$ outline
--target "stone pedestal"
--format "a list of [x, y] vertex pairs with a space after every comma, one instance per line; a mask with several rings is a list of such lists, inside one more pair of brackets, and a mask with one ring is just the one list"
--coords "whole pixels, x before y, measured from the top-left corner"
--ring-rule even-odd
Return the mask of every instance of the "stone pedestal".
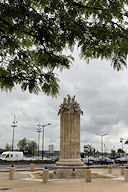
[[62, 167], [57, 166], [54, 171], [54, 179], [64, 179], [62, 178], [69, 179], [74, 179], [81, 178], [85, 178], [85, 167], [83, 166], [78, 166], [80, 167], [77, 166], [72, 168], [71, 166], [60, 166]]
[[10, 180], [14, 180], [15, 172], [15, 167], [10, 167], [9, 170], [9, 178]]
[[128, 169], [125, 169], [124, 176], [125, 181], [128, 181]]
[[43, 172], [42, 177], [43, 175], [43, 183], [47, 183], [49, 180], [49, 170], [48, 169], [44, 169]]
[[91, 182], [91, 171], [92, 170], [89, 169], [85, 170], [85, 182]]
[[34, 162], [33, 164], [32, 162], [30, 165], [30, 171], [33, 172], [34, 172], [35, 166]]
[[56, 161], [56, 166], [72, 166], [72, 168], [75, 166], [84, 166], [84, 163], [79, 159], [81, 158], [77, 159], [60, 159], [57, 163]]
[[108, 173], [112, 173], [112, 165], [108, 165]]
[[124, 167], [121, 167], [121, 175], [124, 175]]
[[82, 112], [79, 105], [75, 100], [75, 97], [72, 98], [71, 99], [69, 95], [67, 99], [65, 98], [63, 102], [63, 104], [61, 104], [59, 112], [60, 116], [60, 159], [57, 163], [56, 161], [56, 166], [82, 166], [85, 164], [81, 161], [80, 154], [80, 115]]

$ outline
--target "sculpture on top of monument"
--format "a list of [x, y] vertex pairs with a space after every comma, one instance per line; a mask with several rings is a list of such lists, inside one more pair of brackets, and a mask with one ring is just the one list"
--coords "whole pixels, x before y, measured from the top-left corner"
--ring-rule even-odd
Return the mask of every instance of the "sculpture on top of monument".
[[67, 95], [67, 98], [64, 98], [63, 102], [60, 106], [60, 110], [59, 108], [58, 116], [61, 112], [67, 112], [68, 110], [68, 113], [72, 113], [77, 112], [83, 115], [83, 111], [80, 109], [80, 105], [76, 102], [78, 101], [75, 101], [75, 96], [72, 97], [72, 99], [70, 95]]

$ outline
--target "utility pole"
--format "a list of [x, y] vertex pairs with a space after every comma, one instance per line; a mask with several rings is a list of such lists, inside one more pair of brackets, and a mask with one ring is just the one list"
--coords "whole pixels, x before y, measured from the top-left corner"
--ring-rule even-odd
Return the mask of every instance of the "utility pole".
[[120, 138], [120, 143], [122, 143], [122, 152], [124, 150], [123, 145], [124, 138]]
[[39, 155], [39, 147], [40, 139], [40, 135], [41, 129], [40, 125], [40, 124], [36, 126], [38, 126], [37, 130], [38, 136], [38, 157]]
[[[36, 126], [41, 127], [43, 128], [42, 131], [42, 159], [43, 161], [44, 153], [44, 129], [46, 126], [51, 125], [50, 123], [43, 125], [41, 125], [40, 123]], [[42, 128], [40, 128], [40, 129], [41, 129]]]
[[104, 152], [103, 147], [104, 149], [103, 138], [105, 136], [109, 134], [95, 134], [101, 137], [101, 148], [102, 158], [103, 160], [103, 150]]
[[12, 143], [12, 152], [14, 149], [14, 136], [15, 128], [17, 127], [16, 123], [17, 125], [17, 121], [15, 119], [15, 114], [14, 117], [14, 122], [13, 120], [11, 127], [12, 125], [13, 130]]
[[124, 148], [124, 143], [125, 145], [124, 141], [126, 141], [127, 143], [128, 139], [122, 138], [120, 138], [120, 143], [122, 143], [122, 153], [124, 151], [125, 153]]

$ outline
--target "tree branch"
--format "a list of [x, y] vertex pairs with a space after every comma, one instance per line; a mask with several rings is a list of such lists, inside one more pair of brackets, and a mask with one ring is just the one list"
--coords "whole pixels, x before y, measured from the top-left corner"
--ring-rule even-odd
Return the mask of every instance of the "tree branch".
[[30, 81], [34, 79], [29, 77], [25, 77], [13, 76], [8, 77], [10, 76], [0, 76], [0, 79], [8, 79], [19, 80], [23, 80], [21, 81], [25, 80]]
[[86, 6], [82, 4], [74, 2], [72, 2], [72, 5], [76, 6], [80, 8], [84, 8], [88, 9], [99, 10], [105, 11], [109, 9], [105, 9], [96, 7], [92, 7]]
[[[10, 27], [14, 28], [15, 30], [19, 31], [19, 29], [15, 27], [15, 26], [6, 21], [0, 17], [0, 20], [5, 24]], [[37, 37], [37, 36], [29, 32], [22, 30], [20, 31], [28, 35], [35, 37]]]

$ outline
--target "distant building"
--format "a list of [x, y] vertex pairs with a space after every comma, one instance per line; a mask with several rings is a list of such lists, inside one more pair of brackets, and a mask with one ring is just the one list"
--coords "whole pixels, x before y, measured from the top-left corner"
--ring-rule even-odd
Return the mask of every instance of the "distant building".
[[[49, 158], [51, 158], [51, 156], [54, 157], [59, 157], [60, 155], [60, 151], [54, 150], [52, 154], [49, 150], [44, 150], [43, 153], [44, 157]], [[40, 156], [42, 155], [42, 151], [39, 152]]]
[[84, 150], [85, 154], [86, 152], [90, 152], [91, 148], [92, 148], [91, 145], [87, 144], [89, 145], [84, 145]]
[[49, 153], [54, 153], [54, 145], [49, 145]]

